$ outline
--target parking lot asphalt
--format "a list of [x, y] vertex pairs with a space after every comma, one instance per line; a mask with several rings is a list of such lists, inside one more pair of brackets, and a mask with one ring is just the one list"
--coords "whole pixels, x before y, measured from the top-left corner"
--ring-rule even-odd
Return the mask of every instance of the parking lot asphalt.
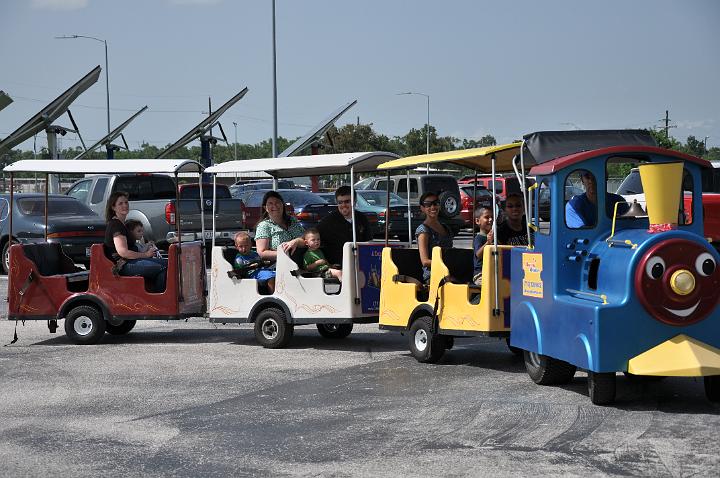
[[[618, 402], [609, 407], [592, 406], [587, 396], [585, 375], [579, 372], [573, 382], [563, 387], [540, 387], [531, 382], [522, 363], [497, 339], [462, 339], [436, 366], [417, 363], [407, 352], [407, 337], [379, 331], [376, 324], [359, 325], [349, 338], [336, 342], [321, 338], [313, 326], [298, 328], [289, 349], [271, 350], [257, 346], [249, 325], [213, 325], [200, 317], [184, 322], [141, 322], [128, 336], [106, 336], [98, 346], [72, 346], [61, 330], [51, 335], [42, 321], [18, 324], [18, 342], [0, 348], [0, 460], [3, 476], [454, 476], [565, 475], [720, 476], [720, 454], [717, 443], [720, 406], [706, 401], [701, 380], [669, 378], [661, 381], [635, 381], [618, 376]], [[16, 323], [7, 321], [6, 304], [1, 302], [0, 343], [10, 343]], [[0, 294], [4, 296], [7, 281], [0, 281]]]

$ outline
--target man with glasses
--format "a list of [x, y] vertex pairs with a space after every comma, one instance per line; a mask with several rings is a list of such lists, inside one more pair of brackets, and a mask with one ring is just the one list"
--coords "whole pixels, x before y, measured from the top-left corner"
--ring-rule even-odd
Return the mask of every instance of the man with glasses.
[[529, 244], [528, 239], [527, 229], [524, 216], [523, 199], [521, 193], [510, 193], [507, 197], [505, 207], [505, 220], [497, 226], [497, 236], [498, 244], [518, 246], [526, 246]]
[[[585, 190], [584, 194], [576, 195], [566, 204], [565, 212], [567, 227], [573, 229], [577, 229], [585, 227], [593, 227], [597, 222], [597, 187], [595, 177], [588, 170], [582, 170], [580, 174], [581, 181]], [[614, 212], [615, 204], [619, 202], [618, 209], [618, 216], [627, 212], [629, 208], [623, 197], [612, 193], [606, 192], [606, 207], [608, 215], [611, 217]]]
[[[351, 190], [348, 185], [339, 187], [335, 193], [337, 209], [321, 220], [318, 226], [323, 244], [322, 249], [329, 264], [342, 265], [343, 246], [347, 242], [352, 242], [352, 217]], [[357, 242], [366, 242], [372, 240], [372, 230], [367, 218], [363, 213], [355, 211], [354, 218]]]

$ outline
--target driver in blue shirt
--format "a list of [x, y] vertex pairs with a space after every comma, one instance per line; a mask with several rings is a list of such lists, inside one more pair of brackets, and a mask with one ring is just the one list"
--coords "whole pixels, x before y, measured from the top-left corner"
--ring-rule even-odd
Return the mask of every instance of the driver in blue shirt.
[[[593, 227], [597, 222], [597, 188], [595, 178], [589, 171], [585, 170], [581, 172], [581, 180], [585, 190], [585, 194], [575, 195], [566, 205], [565, 211], [566, 215], [566, 221], [568, 228], [576, 229], [584, 227]], [[609, 215], [613, 215], [615, 203], [622, 202], [618, 207], [618, 215], [621, 215], [628, 211], [628, 206], [623, 197], [617, 194], [606, 192], [606, 207]]]

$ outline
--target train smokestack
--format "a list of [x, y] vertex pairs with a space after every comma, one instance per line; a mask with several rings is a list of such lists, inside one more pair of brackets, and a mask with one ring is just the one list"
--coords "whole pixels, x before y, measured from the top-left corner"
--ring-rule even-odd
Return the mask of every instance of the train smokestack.
[[681, 190], [683, 170], [683, 162], [674, 162], [638, 165], [646, 201], [646, 207], [649, 218], [651, 232], [673, 229], [677, 227], [680, 202], [682, 194]]

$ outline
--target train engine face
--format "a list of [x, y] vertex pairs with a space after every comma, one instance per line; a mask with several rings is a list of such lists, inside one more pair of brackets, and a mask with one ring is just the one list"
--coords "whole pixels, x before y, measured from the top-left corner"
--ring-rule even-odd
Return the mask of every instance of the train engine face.
[[635, 286], [641, 303], [651, 316], [664, 323], [677, 326], [688, 325], [698, 322], [705, 318], [718, 304], [720, 285], [720, 272], [715, 258], [708, 248], [698, 243], [686, 239], [674, 238], [657, 243], [641, 258], [635, 273]]

